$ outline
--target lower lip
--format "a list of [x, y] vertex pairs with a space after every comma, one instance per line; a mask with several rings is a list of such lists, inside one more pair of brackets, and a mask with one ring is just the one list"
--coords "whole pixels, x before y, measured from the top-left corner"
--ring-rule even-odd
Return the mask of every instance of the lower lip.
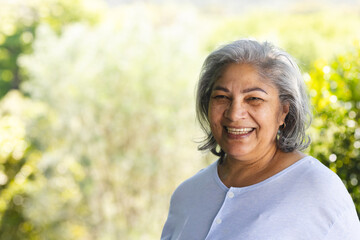
[[229, 133], [224, 127], [224, 130], [226, 134], [229, 139], [242, 139], [247, 137], [251, 135], [254, 130], [251, 131], [245, 134], [235, 134]]

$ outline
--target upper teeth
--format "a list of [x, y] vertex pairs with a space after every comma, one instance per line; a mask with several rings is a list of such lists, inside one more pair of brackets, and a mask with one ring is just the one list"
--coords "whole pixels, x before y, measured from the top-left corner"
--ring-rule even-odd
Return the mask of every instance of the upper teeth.
[[227, 128], [228, 132], [232, 133], [233, 134], [244, 134], [249, 132], [253, 129], [251, 128]]

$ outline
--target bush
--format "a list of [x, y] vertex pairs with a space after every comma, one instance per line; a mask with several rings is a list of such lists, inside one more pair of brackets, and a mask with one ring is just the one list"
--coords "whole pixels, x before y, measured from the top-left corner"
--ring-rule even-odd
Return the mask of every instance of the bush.
[[339, 55], [331, 61], [318, 60], [314, 64], [308, 79], [308, 84], [311, 90], [312, 104], [314, 108], [315, 117], [312, 126], [311, 133], [313, 141], [311, 145], [310, 154], [316, 157], [341, 177], [355, 202], [360, 217], [360, 186], [359, 182], [360, 170], [360, 87], [360, 42], [357, 42], [351, 50], [344, 54]]
[[[188, 16], [169, 15], [168, 22], [154, 29], [156, 18], [147, 8], [126, 9], [95, 27], [84, 24], [68, 25], [60, 37], [46, 25], [39, 26], [33, 54], [21, 58], [21, 65], [29, 74], [29, 79], [22, 88], [32, 99], [46, 103], [53, 112], [52, 121], [45, 136], [39, 132], [36, 141], [46, 146], [38, 163], [39, 170], [45, 178], [38, 180], [41, 187], [32, 191], [23, 206], [25, 215], [33, 225], [33, 234], [48, 239], [157, 239], [169, 204], [169, 195], [184, 176], [193, 174], [203, 164], [189, 133], [195, 133], [193, 91], [200, 67], [200, 53], [195, 34], [187, 34], [189, 30], [196, 33]], [[136, 15], [136, 19], [127, 15]]]

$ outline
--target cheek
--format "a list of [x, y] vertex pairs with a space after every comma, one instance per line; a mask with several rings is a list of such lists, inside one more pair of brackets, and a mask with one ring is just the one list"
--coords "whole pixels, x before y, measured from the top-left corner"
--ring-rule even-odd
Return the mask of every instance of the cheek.
[[255, 119], [257, 120], [259, 125], [266, 126], [267, 129], [275, 128], [277, 129], [279, 124], [281, 120], [281, 116], [277, 110], [270, 108], [261, 108], [263, 109], [258, 109], [254, 111], [253, 112], [254, 116], [256, 115]]
[[209, 115], [208, 116], [210, 124], [210, 126], [212, 129], [218, 125], [220, 120], [219, 119], [218, 114], [214, 113], [213, 111], [209, 111]]
[[222, 114], [220, 110], [219, 112], [219, 108], [213, 107], [210, 106], [209, 109], [208, 113], [208, 117], [211, 129], [213, 132], [220, 127], [221, 127], [221, 122]]
[[214, 121], [215, 120], [221, 116], [221, 112], [219, 106], [215, 105], [210, 103], [208, 110], [208, 117], [210, 121]]

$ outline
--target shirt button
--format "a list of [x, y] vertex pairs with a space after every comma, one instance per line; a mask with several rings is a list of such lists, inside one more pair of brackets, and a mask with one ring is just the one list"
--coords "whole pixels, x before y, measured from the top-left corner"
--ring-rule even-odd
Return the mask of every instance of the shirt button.
[[221, 224], [222, 223], [222, 219], [218, 218], [217, 217], [216, 222], [217, 224]]
[[228, 192], [228, 194], [227, 194], [229, 198], [233, 198], [234, 197], [234, 193], [232, 192]]

